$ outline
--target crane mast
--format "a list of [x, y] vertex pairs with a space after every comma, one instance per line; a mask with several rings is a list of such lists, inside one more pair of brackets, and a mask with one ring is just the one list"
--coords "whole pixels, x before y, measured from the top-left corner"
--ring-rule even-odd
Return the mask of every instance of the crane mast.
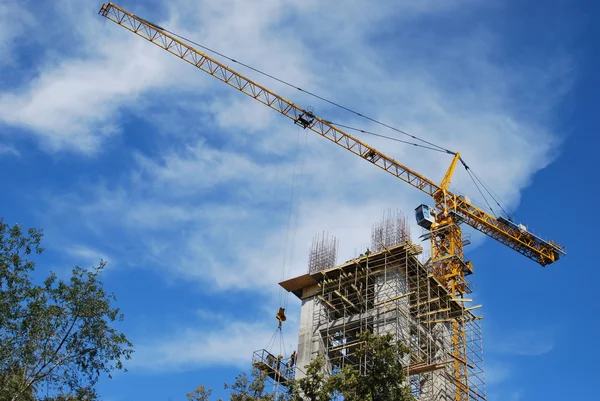
[[[543, 240], [507, 219], [494, 217], [470, 203], [468, 199], [450, 192], [448, 188], [458, 161], [462, 161], [457, 152], [440, 185], [349, 134], [333, 124], [321, 118], [246, 77], [222, 63], [193, 47], [159, 26], [129, 12], [113, 3], [105, 3], [98, 13], [125, 28], [289, 118], [302, 127], [310, 130], [351, 152], [428, 195], [434, 200], [434, 218], [428, 226], [431, 249], [432, 275], [444, 285], [454, 298], [461, 298], [470, 291], [466, 277], [473, 273], [473, 266], [464, 256], [461, 224], [466, 224], [544, 266], [556, 261], [565, 253], [562, 247], [553, 242]], [[470, 400], [466, 343], [465, 315], [454, 318], [452, 322], [452, 333], [453, 379], [455, 386], [454, 400], [459, 401]]]

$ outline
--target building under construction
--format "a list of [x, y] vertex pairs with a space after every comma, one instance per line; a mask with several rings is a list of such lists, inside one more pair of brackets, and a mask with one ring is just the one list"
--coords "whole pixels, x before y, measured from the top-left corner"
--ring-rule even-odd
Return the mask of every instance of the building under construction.
[[[325, 357], [327, 370], [333, 372], [349, 363], [361, 369], [366, 361], [353, 357], [358, 342], [357, 337], [360, 332], [369, 330], [376, 334], [390, 333], [409, 347], [411, 352], [405, 363], [413, 394], [420, 400], [456, 400], [458, 395], [467, 393], [470, 400], [485, 400], [485, 390], [481, 330], [479, 318], [471, 311], [476, 308], [465, 305], [470, 299], [456, 298], [434, 277], [428, 264], [418, 260], [423, 248], [410, 242], [410, 234], [404, 216], [388, 213], [381, 222], [373, 227], [371, 247], [355, 259], [336, 266], [337, 242], [334, 238], [316, 237], [311, 250], [308, 273], [280, 283], [283, 288], [297, 296], [302, 301], [299, 336], [296, 379], [303, 376], [302, 367], [306, 365], [319, 353]], [[461, 331], [465, 333], [462, 339], [453, 334], [457, 320], [461, 322]], [[466, 360], [459, 360], [455, 355], [466, 355]]]

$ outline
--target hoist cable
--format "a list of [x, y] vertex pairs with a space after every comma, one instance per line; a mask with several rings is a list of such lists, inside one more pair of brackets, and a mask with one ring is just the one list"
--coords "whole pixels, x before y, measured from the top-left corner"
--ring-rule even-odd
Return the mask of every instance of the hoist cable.
[[[300, 145], [300, 132], [298, 127], [296, 146], [296, 151], [294, 157], [294, 163], [292, 179], [290, 191], [289, 203], [284, 244], [283, 261], [281, 271], [280, 281], [284, 281], [286, 279], [287, 267], [287, 258], [289, 247], [289, 240], [292, 218], [294, 201], [294, 193], [296, 181], [296, 173], [298, 161], [298, 156]], [[284, 291], [282, 287], [279, 288], [279, 297], [278, 301], [279, 305], [283, 307], [284, 299]]]
[[[300, 166], [300, 178], [297, 190], [296, 189], [297, 196], [297, 200], [295, 204], [295, 209], [293, 212], [292, 235], [290, 253], [289, 267], [286, 273], [285, 279], [288, 279], [291, 275], [293, 268], [295, 245], [296, 238], [298, 229], [299, 213], [300, 200], [303, 192], [303, 185], [304, 181], [302, 179], [304, 171], [307, 149], [308, 135], [308, 131], [305, 131], [304, 145], [301, 151], [302, 155]], [[289, 296], [289, 292], [286, 291], [284, 297], [284, 308], [287, 308]], [[300, 127], [298, 127], [299, 132]]]
[[281, 345], [282, 352], [280, 352], [280, 356], [281, 355], [285, 357], [286, 356], [285, 343], [284, 337], [282, 331], [281, 334], [281, 341], [282, 347]]
[[271, 338], [267, 344], [266, 348], [264, 348], [268, 351], [271, 349], [274, 344], [275, 339], [278, 332], [280, 330], [279, 326], [275, 331]]

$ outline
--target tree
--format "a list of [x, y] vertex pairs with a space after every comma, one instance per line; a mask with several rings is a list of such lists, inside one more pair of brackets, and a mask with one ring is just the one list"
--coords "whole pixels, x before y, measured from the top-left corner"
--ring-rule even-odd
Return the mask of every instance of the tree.
[[333, 379], [336, 376], [330, 376], [325, 369], [325, 361], [322, 355], [318, 354], [316, 358], [311, 361], [309, 365], [304, 366], [306, 376], [293, 382], [289, 389], [289, 396], [292, 401], [328, 401], [332, 399], [336, 390], [334, 385], [339, 383]]
[[43, 401], [94, 401], [98, 399], [97, 393], [95, 391], [92, 387], [85, 387], [79, 389], [73, 393], [69, 394], [60, 394], [55, 397], [49, 397], [43, 398]]
[[[401, 342], [395, 340], [391, 334], [378, 336], [366, 331], [359, 335], [359, 345], [353, 356], [357, 360], [363, 361], [363, 372], [354, 366], [346, 365], [333, 375], [325, 370], [325, 361], [322, 355], [318, 355], [310, 364], [304, 367], [306, 376], [291, 383], [286, 393], [277, 396], [266, 392], [266, 375], [254, 368], [250, 379], [243, 373], [237, 377], [234, 385], [224, 387], [231, 389], [230, 401], [330, 401], [342, 396], [345, 401], [412, 401], [416, 399], [411, 395], [405, 372], [405, 367], [403, 362], [409, 354], [408, 348]], [[211, 392], [200, 386], [196, 391], [202, 396], [195, 398], [190, 398], [191, 392], [188, 396], [189, 401], [209, 401]]]
[[[193, 392], [187, 394], [188, 401], [209, 401], [212, 393], [212, 389], [207, 389], [202, 385], [198, 386]], [[217, 401], [221, 401], [220, 399]]]
[[[278, 401], [275, 395], [266, 391], [266, 375], [255, 367], [251, 371], [250, 376], [244, 372], [237, 375], [233, 384], [229, 384], [225, 383], [224, 388], [230, 390], [230, 401]], [[187, 394], [188, 401], [210, 401], [210, 397], [212, 393], [212, 389], [208, 389], [203, 385], [201, 385], [192, 392]], [[220, 398], [216, 401], [222, 401]]]
[[359, 335], [360, 345], [356, 353], [356, 357], [364, 362], [365, 371], [361, 372], [353, 366], [346, 365], [339, 374], [332, 376], [328, 385], [343, 396], [345, 401], [411, 401], [415, 399], [411, 394], [405, 371], [405, 367], [403, 361], [409, 353], [408, 347], [400, 341], [395, 341], [391, 333], [380, 336], [375, 335], [367, 330]]
[[266, 391], [266, 374], [256, 367], [253, 367], [251, 371], [250, 377], [244, 372], [238, 375], [234, 383], [230, 385], [225, 383], [225, 389], [231, 389], [230, 401], [275, 401], [275, 395]]
[[52, 272], [43, 282], [37, 283], [31, 275], [35, 268], [35, 263], [30, 258], [43, 253], [41, 245], [42, 231], [30, 228], [25, 234], [19, 225], [10, 227], [0, 218], [0, 401], [20, 401], [39, 400], [38, 393], [43, 388], [56, 396], [44, 400], [93, 400], [97, 398], [93, 388], [101, 373], [123, 368], [122, 361], [130, 358], [133, 351], [132, 345], [124, 334], [112, 327], [113, 322], [124, 319], [119, 310], [110, 304], [117, 299], [104, 291], [100, 275], [106, 264], [101, 260], [99, 266], [87, 270], [76, 266], [68, 280], [61, 280]]

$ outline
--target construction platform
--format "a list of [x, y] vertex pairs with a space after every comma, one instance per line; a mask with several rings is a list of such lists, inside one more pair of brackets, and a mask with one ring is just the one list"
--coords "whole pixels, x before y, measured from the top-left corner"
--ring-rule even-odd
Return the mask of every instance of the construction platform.
[[290, 358], [285, 358], [280, 355], [276, 356], [265, 349], [255, 351], [253, 354], [252, 366], [257, 368], [273, 381], [273, 382], [287, 387], [294, 378], [295, 370], [295, 364], [290, 364]]

